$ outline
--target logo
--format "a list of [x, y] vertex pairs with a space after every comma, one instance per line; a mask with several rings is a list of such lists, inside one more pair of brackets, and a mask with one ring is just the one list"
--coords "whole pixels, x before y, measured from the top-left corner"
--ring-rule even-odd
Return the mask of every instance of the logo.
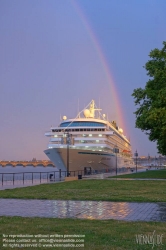
[[163, 245], [162, 242], [163, 238], [163, 234], [160, 235], [156, 234], [155, 233], [155, 229], [154, 231], [151, 235], [149, 234], [140, 234], [136, 235], [136, 243], [140, 245], [152, 245], [152, 250], [154, 247], [155, 246]]

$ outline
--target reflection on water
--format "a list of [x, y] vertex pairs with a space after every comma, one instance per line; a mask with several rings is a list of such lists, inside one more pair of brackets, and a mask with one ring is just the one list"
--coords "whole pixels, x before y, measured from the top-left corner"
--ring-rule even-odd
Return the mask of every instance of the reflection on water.
[[132, 221], [166, 221], [166, 203], [145, 203], [123, 202], [114, 202], [80, 201], [72, 201], [50, 200], [31, 200], [9, 199], [0, 199], [0, 216], [11, 216], [34, 217], [40, 217], [63, 218], [69, 218], [92, 219], [105, 220], [112, 219]]
[[[79, 218], [94, 219], [107, 219], [119, 217], [124, 218], [129, 214], [129, 207], [128, 203], [120, 202], [112, 202], [114, 203], [106, 202], [91, 202], [87, 203], [86, 201], [85, 205], [86, 204], [85, 210], [83, 211], [79, 214], [78, 215]], [[131, 213], [131, 208], [130, 211]]]

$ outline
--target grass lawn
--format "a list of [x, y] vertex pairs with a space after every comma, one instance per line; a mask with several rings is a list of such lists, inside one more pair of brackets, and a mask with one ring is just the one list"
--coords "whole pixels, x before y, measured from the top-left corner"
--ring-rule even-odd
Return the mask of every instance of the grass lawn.
[[[39, 235], [37, 234], [46, 235], [75, 235], [85, 235], [84, 241], [84, 247], [74, 248], [65, 247], [57, 248], [53, 247], [21, 248], [29, 250], [32, 249], [75, 249], [98, 250], [119, 250], [124, 249], [128, 250], [157, 249], [166, 249], [166, 230], [165, 223], [149, 222], [128, 222], [111, 220], [103, 221], [91, 220], [69, 219], [42, 218], [33, 218], [11, 217], [0, 217], [0, 249], [4, 249], [8, 250], [13, 249], [8, 247], [2, 247], [2, 235], [17, 235], [22, 234]], [[148, 244], [141, 245], [136, 242], [136, 235], [140, 234], [144, 235], [148, 235], [152, 236], [153, 232], [155, 236], [163, 234], [162, 245], [155, 246]], [[21, 249], [19, 248], [12, 248], [15, 249]], [[47, 243], [41, 243], [44, 244], [49, 244]], [[156, 237], [155, 242], [156, 244]]]
[[134, 180], [129, 181], [125, 180], [109, 180], [82, 180], [66, 182], [49, 184], [44, 184], [35, 186], [20, 188], [4, 190], [0, 190], [0, 198], [4, 198], [37, 199], [43, 199], [72, 200], [81, 200], [104, 201], [129, 201], [152, 202], [166, 202], [166, 181], [138, 181]]
[[[160, 179], [166, 179], [166, 170], [149, 170], [145, 172], [139, 172], [131, 174], [120, 175], [117, 177], [122, 178], [144, 178], [147, 179], [145, 178], [149, 179], [147, 178]], [[112, 178], [116, 178], [116, 176], [111, 176], [113, 177], [109, 177]]]

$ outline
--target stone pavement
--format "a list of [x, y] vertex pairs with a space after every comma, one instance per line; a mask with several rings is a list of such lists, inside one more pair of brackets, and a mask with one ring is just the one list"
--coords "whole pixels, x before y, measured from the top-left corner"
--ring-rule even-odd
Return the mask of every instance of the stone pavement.
[[11, 216], [34, 217], [39, 217], [62, 218], [72, 218], [106, 220], [110, 219], [130, 221], [151, 221], [166, 222], [166, 203], [149, 203], [127, 202], [122, 202], [86, 201], [73, 201], [51, 200], [34, 200], [12, 199], [0, 199], [0, 216]]

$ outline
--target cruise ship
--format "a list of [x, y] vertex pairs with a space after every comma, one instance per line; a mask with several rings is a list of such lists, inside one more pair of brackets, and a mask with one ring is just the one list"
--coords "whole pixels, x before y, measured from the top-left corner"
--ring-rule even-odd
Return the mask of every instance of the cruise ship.
[[56, 167], [62, 171], [67, 171], [68, 174], [71, 171], [77, 171], [81, 170], [85, 173], [92, 171], [99, 171], [104, 170], [108, 171], [123, 168], [127, 168], [135, 166], [132, 159], [132, 155], [130, 142], [123, 133], [123, 129], [118, 127], [115, 121], [108, 121], [106, 115], [101, 113], [101, 109], [97, 108], [93, 99], [82, 111], [78, 113], [77, 117], [73, 119], [69, 119], [65, 116], [63, 116], [63, 121], [56, 127], [51, 127], [50, 131], [45, 133], [45, 137], [46, 136], [50, 138], [48, 148], [44, 151], [47, 156], [53, 163]]

